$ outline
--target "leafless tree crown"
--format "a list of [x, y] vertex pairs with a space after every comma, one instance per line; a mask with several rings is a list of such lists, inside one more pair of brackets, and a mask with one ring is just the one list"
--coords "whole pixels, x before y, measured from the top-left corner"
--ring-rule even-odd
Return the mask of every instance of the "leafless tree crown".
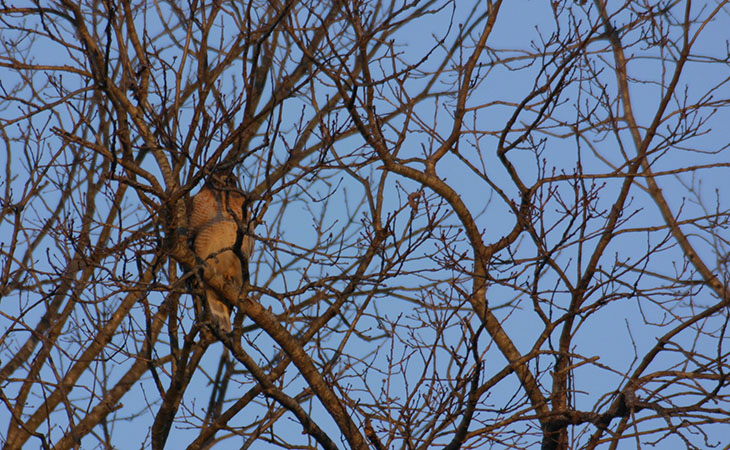
[[[2, 144], [0, 187], [0, 442], [6, 449], [129, 448], [517, 449], [726, 448], [730, 429], [729, 246], [730, 1], [525, 1], [399, 0], [117, 1], [20, 1], [0, 4], [0, 136]], [[190, 200], [209, 178], [230, 173], [247, 214], [235, 213], [245, 239], [256, 241], [242, 288], [193, 253]], [[214, 325], [203, 300], [208, 289], [234, 308], [231, 334]]]

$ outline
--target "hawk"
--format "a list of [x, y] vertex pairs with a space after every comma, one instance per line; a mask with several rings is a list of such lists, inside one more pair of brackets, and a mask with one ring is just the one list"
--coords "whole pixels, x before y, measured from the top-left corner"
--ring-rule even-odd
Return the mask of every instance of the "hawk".
[[[194, 251], [199, 258], [216, 269], [226, 280], [240, 291], [248, 273], [248, 260], [253, 250], [253, 241], [249, 232], [249, 214], [244, 212], [245, 198], [232, 176], [222, 177], [214, 174], [192, 199], [189, 224], [193, 239]], [[221, 298], [214, 289], [206, 288], [204, 290], [209, 312], [222, 331], [231, 332], [231, 310], [229, 304]]]

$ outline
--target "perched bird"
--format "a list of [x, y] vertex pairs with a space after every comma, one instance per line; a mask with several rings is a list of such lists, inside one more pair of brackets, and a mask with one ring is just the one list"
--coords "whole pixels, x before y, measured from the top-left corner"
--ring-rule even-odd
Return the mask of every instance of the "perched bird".
[[[197, 256], [207, 264], [213, 266], [226, 280], [240, 291], [248, 275], [248, 261], [253, 249], [253, 240], [250, 235], [248, 212], [244, 212], [245, 204], [245, 197], [232, 176], [214, 174], [192, 199], [189, 224], [193, 239], [194, 250]], [[204, 290], [209, 312], [222, 331], [231, 332], [231, 309], [229, 304], [213, 289], [206, 287]]]

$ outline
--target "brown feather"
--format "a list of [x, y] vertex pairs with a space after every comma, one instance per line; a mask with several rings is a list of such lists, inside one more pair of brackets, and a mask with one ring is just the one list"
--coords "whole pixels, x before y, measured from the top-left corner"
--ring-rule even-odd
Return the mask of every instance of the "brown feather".
[[[243, 220], [243, 208], [245, 197], [233, 189], [217, 190], [208, 182], [193, 198], [189, 225], [194, 237], [194, 250], [197, 256], [220, 272], [228, 282], [238, 290], [242, 288], [244, 280], [244, 270], [253, 248], [253, 241], [248, 232], [248, 213]], [[206, 288], [205, 293], [209, 310], [213, 318], [223, 331], [231, 332], [230, 307], [213, 289]], [[238, 252], [243, 258], [239, 257], [234, 250], [239, 230], [243, 234]]]

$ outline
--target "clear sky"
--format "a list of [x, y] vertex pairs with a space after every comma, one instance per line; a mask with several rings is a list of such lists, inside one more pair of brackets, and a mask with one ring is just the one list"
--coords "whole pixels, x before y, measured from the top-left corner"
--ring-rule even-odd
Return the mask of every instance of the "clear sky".
[[[530, 0], [505, 1], [487, 46], [516, 58], [513, 67], [528, 65], [524, 70], [508, 70], [503, 66], [489, 66], [485, 55], [485, 81], [478, 86], [467, 105], [476, 109], [468, 118], [484, 130], [498, 135], [516, 105], [534, 86], [540, 67], [521, 56], [556, 30], [549, 2]], [[575, 371], [576, 405], [590, 410], [600, 397], [621, 384], [621, 374], [635, 367], [634, 354], [642, 355], [665, 330], [664, 326], [645, 326], [643, 316], [667, 314], [653, 305], [630, 302], [611, 304], [580, 329], [575, 352], [586, 355], [599, 355], [602, 368], [588, 364]], [[542, 174], [538, 172], [573, 173], [579, 153], [585, 173], [605, 173], [624, 162], [615, 140], [610, 136], [595, 145], [598, 157], [572, 136], [560, 137], [574, 118], [583, 95], [572, 86], [561, 95], [563, 100], [556, 115], [566, 122], [554, 125], [553, 133], [537, 136], [545, 139], [543, 161], [537, 161], [531, 153], [512, 156], [523, 179], [532, 183]], [[496, 240], [510, 230], [514, 222], [508, 205], [490, 190], [457, 158], [449, 155], [438, 174], [454, 188], [479, 221], [488, 242]], [[658, 178], [673, 210], [690, 218], [705, 214], [698, 198], [724, 212], [730, 208], [727, 196], [714, 197], [716, 192], [727, 191], [728, 166], [696, 172], [696, 176], [670, 174]], [[515, 296], [515, 291], [495, 286], [487, 294], [492, 307], [512, 302], [510, 308], [497, 309], [499, 317], [521, 352], [528, 352], [542, 329], [528, 298]], [[639, 123], [647, 127], [660, 100], [660, 87], [642, 80], [656, 80], [666, 69], [652, 52], [637, 45], [629, 52], [628, 72], [640, 82], [630, 87]], [[444, 36], [451, 11], [447, 9], [404, 28], [395, 40], [406, 61], [416, 62], [431, 50], [436, 38]], [[345, 225], [337, 220], [362, 199], [362, 187], [346, 176], [341, 184], [332, 184], [332, 179], [311, 181], [309, 194], [316, 198], [335, 190], [323, 220], [336, 231]], [[728, 78], [729, 72], [700, 59], [690, 61], [681, 80], [681, 92], [691, 103], [706, 93], [707, 87]], [[202, 368], [189, 387], [179, 417], [187, 416], [189, 407], [199, 414], [206, 408], [211, 387], [207, 376], [215, 374], [222, 345], [216, 343], [204, 358]], [[695, 46], [698, 53], [728, 58], [727, 42], [730, 19], [727, 13], [705, 27]], [[122, 415], [140, 414], [152, 421], [158, 392], [149, 376], [125, 395]], [[727, 146], [728, 111], [720, 107], [704, 126], [707, 133], [692, 140], [692, 146], [712, 151]], [[288, 222], [298, 225], [284, 231], [287, 240], [307, 247], [317, 238], [311, 212], [301, 205], [287, 210]], [[667, 171], [719, 161], [717, 154], [675, 149], [671, 155], [661, 155], [654, 171]], [[611, 244], [616, 263], [644, 253], [655, 237], [628, 233]], [[639, 189], [631, 201], [632, 221], [638, 227], [658, 222], [656, 205]], [[448, 130], [451, 102], [426, 100], [417, 107], [421, 118], [433, 118], [435, 130]], [[119, 449], [138, 447], [150, 439], [134, 420], [116, 422]], [[510, 197], [518, 195], [495, 154], [484, 153], [486, 172]], [[27, 184], [23, 160], [15, 149], [0, 154], [0, 166], [4, 167], [9, 154], [14, 159], [11, 167], [18, 176], [11, 184], [17, 196]], [[180, 421], [174, 423], [167, 448], [182, 448], [198, 433]], [[667, 250], [664, 258], [652, 259], [650, 272], [672, 273], [680, 260], [677, 248]], [[398, 195], [418, 187], [412, 182], [395, 176], [388, 189], [393, 209], [399, 203]], [[58, 48], [45, 43], [31, 48], [38, 58], [54, 63], [65, 58]], [[603, 207], [611, 207], [619, 185], [608, 178], [595, 181], [606, 185], [599, 191]], [[378, 312], [392, 318], [408, 313], [412, 305], [395, 300]], [[284, 113], [283, 122], [292, 138], [303, 109], [292, 107]], [[416, 155], [429, 143], [428, 136], [410, 135], [404, 151]], [[615, 78], [610, 70], [611, 61], [599, 61], [597, 69], [606, 71], [602, 77], [608, 92], [616, 93]], [[487, 352], [487, 377], [505, 365], [503, 357], [495, 349]], [[474, 136], [464, 135], [458, 149], [468, 158], [477, 158]], [[252, 332], [248, 337], [264, 353], [271, 344], [262, 332]], [[709, 255], [714, 244], [700, 234], [693, 236], [703, 256]], [[578, 264], [576, 254], [568, 252], [558, 259], [569, 271]], [[220, 90], [225, 92], [241, 82], [230, 74], [220, 79]], [[291, 278], [270, 283], [272, 289], [292, 288], [302, 281]], [[513, 391], [491, 392], [490, 403], [508, 402]], [[242, 441], [234, 438], [219, 443], [215, 449], [239, 449]], [[260, 260], [254, 278], [266, 280], [270, 269]], [[241, 425], [257, 411], [254, 407], [235, 418], [234, 425]], [[234, 398], [249, 388], [232, 383], [227, 397]], [[267, 218], [273, 221], [278, 211], [270, 208], [258, 233], [264, 234]], [[13, 316], [20, 303], [3, 302], [3, 310]], [[9, 420], [7, 408], [0, 409], [0, 429], [4, 429]], [[723, 431], [709, 427], [710, 441], [722, 439]], [[726, 85], [712, 94], [721, 100], [730, 96]], [[12, 231], [10, 222], [0, 223], [0, 236], [6, 236]], [[335, 146], [359, 145], [359, 137], [342, 140]], [[456, 25], [472, 11], [454, 10]], [[708, 295], [702, 292], [696, 300], [703, 305], [711, 302]], [[282, 307], [270, 298], [263, 298], [264, 304], [275, 309]], [[553, 220], [560, 212], [545, 210], [545, 221]], [[15, 117], [16, 110], [0, 110], [0, 117]], [[697, 345], [709, 346], [718, 344], [710, 339], [697, 341]], [[437, 55], [424, 63], [427, 68], [439, 63]], [[483, 139], [479, 145], [494, 145], [494, 136]], [[697, 197], [688, 196], [687, 185], [695, 186]], [[300, 433], [300, 426], [292, 421], [292, 433]], [[491, 344], [485, 334], [481, 339], [485, 349]], [[151, 302], [159, 301], [159, 294], [150, 293]], [[4, 85], [12, 84], [3, 70]], [[603, 40], [590, 45], [595, 47], [607, 45]], [[621, 448], [635, 448], [633, 443], [626, 442]], [[302, 386], [300, 380], [290, 380], [293, 386]], [[124, 372], [109, 374], [113, 381]], [[461, 330], [453, 328], [455, 342]], [[0, 317], [0, 330], [8, 327]], [[253, 448], [266, 448], [259, 440]], [[92, 383], [91, 377], [82, 379], [82, 383]], [[185, 321], [194, 320], [192, 311]], [[116, 359], [113, 348], [108, 357]], [[419, 81], [411, 81], [414, 91]], [[520, 120], [530, 120], [529, 112]], [[492, 107], [476, 108], [494, 102]], [[331, 422], [325, 429], [335, 430]]]

